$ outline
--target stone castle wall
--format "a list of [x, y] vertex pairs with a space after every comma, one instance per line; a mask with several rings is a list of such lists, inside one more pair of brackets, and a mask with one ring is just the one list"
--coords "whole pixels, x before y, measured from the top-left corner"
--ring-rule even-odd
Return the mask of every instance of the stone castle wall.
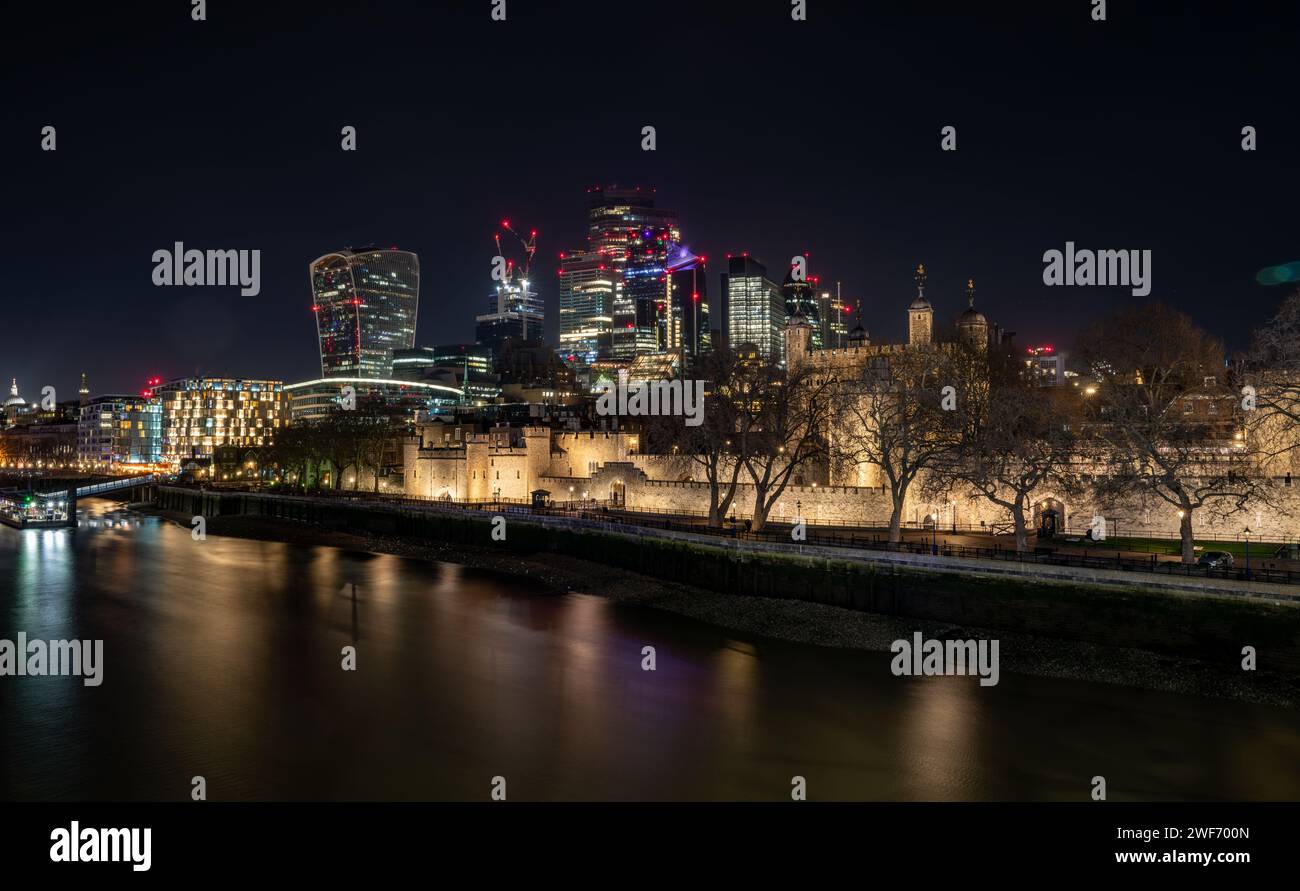
[[[682, 456], [637, 455], [635, 436], [607, 431], [553, 433], [545, 428], [524, 428], [524, 446], [499, 446], [482, 435], [470, 435], [462, 447], [423, 448], [415, 440], [405, 446], [405, 493], [413, 496], [462, 500], [528, 500], [535, 489], [547, 490], [554, 501], [588, 498], [600, 501], [618, 500], [633, 509], [702, 515], [709, 509], [709, 490], [702, 466]], [[889, 523], [892, 503], [886, 490], [876, 485], [842, 485], [846, 482], [877, 481], [880, 475], [872, 468], [840, 468], [829, 474], [825, 468], [808, 468], [802, 472], [803, 485], [789, 485], [772, 511], [772, 519], [804, 517], [809, 523], [883, 527]], [[1114, 503], [1089, 495], [1072, 496], [1046, 486], [1031, 497], [1026, 517], [1031, 530], [1038, 528], [1044, 509], [1053, 508], [1063, 514], [1064, 531], [1084, 533], [1098, 514], [1106, 518], [1108, 535], [1163, 536], [1178, 533], [1178, 509], [1159, 500], [1132, 498]], [[1227, 503], [1219, 511], [1206, 507], [1193, 514], [1196, 536], [1237, 539], [1248, 526], [1256, 539], [1279, 541], [1300, 538], [1300, 479], [1277, 478], [1271, 488], [1274, 505], [1257, 503], [1229, 515]], [[911, 525], [937, 524], [940, 529], [985, 528], [1010, 529], [1010, 512], [983, 498], [956, 492], [945, 498], [924, 495], [919, 479], [909, 494], [902, 520]], [[730, 512], [740, 519], [752, 518], [754, 499], [753, 485], [741, 482]]]

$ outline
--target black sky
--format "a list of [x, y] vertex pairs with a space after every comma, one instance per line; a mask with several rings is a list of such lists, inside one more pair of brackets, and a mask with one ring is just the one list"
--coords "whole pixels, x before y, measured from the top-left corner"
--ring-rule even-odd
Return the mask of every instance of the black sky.
[[[409, 248], [422, 258], [419, 344], [469, 340], [486, 295], [494, 229], [501, 217], [540, 232], [538, 271], [554, 332], [557, 252], [583, 246], [587, 187], [603, 182], [656, 187], [660, 203], [678, 209], [687, 244], [711, 258], [711, 296], [726, 252], [750, 251], [780, 277], [792, 253], [810, 252], [813, 272], [861, 301], [874, 339], [900, 339], [917, 261], [930, 268], [929, 294], [942, 320], [962, 310], [965, 278], [975, 276], [981, 310], [1018, 334], [1018, 343], [1067, 343], [1082, 323], [1134, 299], [1126, 289], [1044, 288], [1041, 254], [1072, 239], [1081, 247], [1153, 250], [1154, 298], [1176, 305], [1237, 347], [1285, 294], [1254, 282], [1259, 268], [1300, 260], [1296, 191], [1300, 138], [1295, 66], [1300, 20], [1295, 4], [1109, 1], [1108, 22], [1092, 22], [1090, 0], [884, 4], [809, 0], [809, 21], [791, 22], [788, 0], [633, 3], [610, 0], [508, 0], [506, 23], [490, 21], [491, 1], [279, 4], [209, 0], [207, 22], [192, 22], [189, 0], [151, 3], [29, 4], [8, 19], [0, 139], [5, 265], [0, 377], [17, 376], [28, 399], [51, 383], [68, 399], [84, 369], [95, 392], [136, 391], [148, 377], [204, 372], [301, 381], [319, 372], [306, 264], [329, 249], [371, 243]], [[234, 288], [154, 288], [150, 255], [178, 240], [190, 247], [262, 250], [262, 294], [242, 298]], [[339, 150], [342, 125], [359, 128], [359, 152]], [[939, 129], [958, 127], [958, 152], [940, 152]], [[1259, 129], [1259, 151], [1240, 151], [1242, 125]], [[40, 128], [57, 126], [58, 151], [40, 151]], [[642, 125], [657, 127], [658, 151], [640, 150]]]

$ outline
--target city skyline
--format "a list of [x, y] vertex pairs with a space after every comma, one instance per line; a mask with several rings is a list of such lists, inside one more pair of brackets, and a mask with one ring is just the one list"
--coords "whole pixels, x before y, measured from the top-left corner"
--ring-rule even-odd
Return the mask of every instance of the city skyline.
[[[242, 0], [146, 0], [12, 10], [0, 136], [6, 269], [0, 407], [0, 796], [11, 812], [15, 867], [188, 874], [195, 864], [327, 874], [427, 863], [428, 815], [538, 812], [544, 804], [616, 803], [621, 817], [703, 814], [695, 803], [787, 802], [754, 824], [827, 848], [822, 802], [855, 803], [881, 865], [912, 869], [934, 847], [998, 873], [1148, 862], [1240, 865], [1280, 861], [1281, 828], [1300, 792], [1300, 237], [1289, 197], [1300, 140], [1292, 93], [1300, 5], [1179, 0], [873, 4], [842, 0], [719, 0], [688, 6], [573, 0], [268, 4]], [[343, 828], [345, 853], [317, 855], [304, 841]], [[973, 802], [1000, 819], [970, 823]]]
[[[127, 63], [110, 78], [109, 88], [180, 110], [186, 90], [222, 90], [239, 99], [238, 126], [115, 104], [110, 116], [76, 98], [77, 68], [38, 78], [5, 112], [3, 158], [12, 182], [7, 241], [25, 260], [13, 273], [10, 323], [19, 330], [58, 330], [65, 348], [54, 354], [32, 337], [10, 341], [0, 371], [33, 393], [48, 384], [69, 395], [85, 370], [96, 392], [136, 392], [144, 380], [202, 373], [294, 380], [312, 375], [311, 296], [302, 268], [313, 258], [347, 245], [395, 244], [422, 257], [426, 290], [416, 344], [472, 342], [500, 218], [519, 219], [539, 232], [535, 270], [550, 342], [556, 342], [559, 252], [583, 244], [585, 190], [614, 183], [651, 188], [678, 214], [692, 251], [710, 257], [708, 294], [716, 300], [725, 254], [749, 251], [780, 284], [788, 257], [805, 252], [825, 291], [841, 281], [848, 306], [861, 305], [873, 337], [899, 341], [906, 335], [894, 308], [911, 294], [915, 264], [925, 262], [938, 324], [962, 311], [967, 278], [980, 282], [980, 309], [1018, 333], [1019, 344], [1065, 342], [1070, 330], [1133, 300], [1126, 290], [1052, 291], [1041, 284], [1041, 253], [1066, 242], [1154, 252], [1154, 297], [1184, 309], [1235, 347], [1276, 308], [1286, 289], [1257, 284], [1258, 270], [1298, 260], [1281, 195], [1298, 132], [1282, 100], [1284, 31], [1273, 21], [1244, 19], [1210, 54], [1196, 16], [1213, 14], [1209, 5], [1134, 21], [1114, 10], [1105, 39], [1130, 49], [1099, 70], [1093, 36], [1059, 9], [987, 14], [953, 7], [921, 31], [898, 12], [836, 11], [837, 29], [814, 14], [805, 25], [822, 62], [811, 71], [761, 71], [734, 63], [746, 44], [788, 38], [781, 15], [768, 19], [740, 4], [720, 4], [693, 16], [702, 47], [689, 72], [703, 103], [666, 103], [651, 85], [632, 85], [600, 131], [573, 142], [586, 111], [539, 101], [498, 116], [521, 78], [563, 79], [580, 65], [571, 54], [534, 54], [527, 68], [510, 56], [564, 29], [588, 36], [624, 29], [630, 54], [651, 37], [626, 10], [601, 19], [580, 2], [569, 17], [522, 4], [511, 12], [529, 27], [505, 32], [503, 58], [483, 67], [445, 36], [491, 27], [472, 12], [412, 10], [401, 35], [359, 22], [395, 46], [446, 45], [439, 71], [473, 70], [479, 77], [434, 114], [403, 119], [411, 88], [380, 90], [412, 72], [402, 52], [345, 79], [314, 69], [311, 91], [284, 77], [310, 48], [273, 40], [302, 22], [272, 12], [260, 37], [242, 37], [219, 17], [190, 29], [188, 19], [130, 9], [140, 39], [162, 47], [162, 65], [187, 63], [185, 79], [166, 84]], [[234, 288], [155, 289], [149, 282], [151, 252], [180, 240], [191, 246], [262, 251], [262, 292], [245, 298]], [[367, 113], [285, 113], [333, 90], [345, 97], [378, 97]], [[94, 16], [59, 25], [61, 39], [85, 51], [86, 66], [101, 60]], [[484, 137], [473, 146], [419, 138], [449, 117]], [[791, 117], [810, 120], [806, 149], [792, 153], [783, 134]], [[1085, 101], [1060, 101], [1053, 85], [1071, 79], [1091, 85]], [[58, 151], [40, 152], [39, 133], [46, 123], [58, 127]], [[327, 6], [308, 28], [331, 28], [345, 12]], [[341, 152], [339, 128], [357, 126], [358, 151]], [[958, 151], [940, 152], [940, 127], [957, 127]], [[1258, 127], [1258, 151], [1240, 151], [1242, 125]], [[657, 127], [657, 151], [641, 151], [641, 127]], [[245, 66], [229, 67], [222, 50], [241, 45]], [[1024, 70], [997, 58], [1015, 46]], [[734, 104], [741, 72], [750, 104]], [[38, 62], [20, 47], [11, 66]], [[60, 331], [69, 316], [96, 321]], [[864, 25], [848, 43], [846, 20]], [[494, 138], [516, 131], [532, 135], [523, 141]], [[56, 24], [33, 19], [36, 37]], [[210, 170], [200, 181], [186, 177], [195, 166]]]

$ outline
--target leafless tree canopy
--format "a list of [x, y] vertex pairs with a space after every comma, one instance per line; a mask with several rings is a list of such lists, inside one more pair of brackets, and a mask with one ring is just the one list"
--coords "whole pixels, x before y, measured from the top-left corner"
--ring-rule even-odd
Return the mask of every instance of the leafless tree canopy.
[[1247, 501], [1270, 502], [1271, 494], [1260, 473], [1257, 450], [1241, 437], [1242, 422], [1233, 393], [1223, 385], [1224, 355], [1221, 343], [1194, 324], [1188, 316], [1162, 305], [1126, 309], [1088, 329], [1080, 341], [1079, 353], [1097, 386], [1086, 428], [1092, 460], [1098, 471], [1092, 480], [1099, 494], [1117, 497], [1136, 495], [1174, 506], [1180, 511], [1184, 561], [1193, 561], [1193, 523], [1197, 510], [1213, 510], [1224, 516], [1243, 510]]

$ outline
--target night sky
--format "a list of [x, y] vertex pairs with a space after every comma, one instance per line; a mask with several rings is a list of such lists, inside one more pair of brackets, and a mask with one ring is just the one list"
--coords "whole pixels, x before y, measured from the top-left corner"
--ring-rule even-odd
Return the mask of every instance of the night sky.
[[[678, 209], [686, 243], [710, 258], [709, 296], [716, 297], [725, 253], [749, 250], [780, 280], [792, 254], [809, 251], [812, 272], [861, 303], [874, 340], [901, 340], [915, 264], [925, 261], [939, 321], [963, 310], [965, 278], [975, 276], [980, 309], [1028, 343], [1068, 344], [1082, 323], [1135, 299], [1126, 288], [1045, 288], [1041, 254], [1072, 239], [1080, 248], [1153, 250], [1153, 295], [1186, 311], [1237, 348], [1286, 293], [1254, 281], [1260, 268], [1300, 260], [1296, 191], [1300, 140], [1296, 65], [1300, 28], [1296, 4], [1110, 1], [1108, 22], [1091, 21], [1089, 0], [941, 3], [809, 2], [809, 21], [791, 22], [787, 0], [657, 3], [508, 0], [506, 23], [490, 21], [491, 0], [441, 4], [209, 2], [207, 22], [192, 22], [189, 0], [151, 3], [23, 4], [7, 13], [0, 148], [5, 265], [0, 378], [16, 377], [29, 400], [47, 383], [74, 399], [78, 373], [88, 371], [93, 393], [138, 391], [148, 377], [196, 373], [303, 380], [319, 373], [307, 264], [328, 250], [371, 243], [416, 251], [422, 266], [418, 345], [472, 340], [474, 315], [483, 312], [497, 221], [539, 231], [538, 276], [555, 336], [558, 252], [584, 246], [587, 188], [600, 183], [654, 187], [661, 204]], [[179, 241], [192, 248], [261, 249], [262, 292], [253, 298], [230, 288], [154, 288], [151, 253]], [[957, 126], [958, 152], [940, 152], [940, 127]], [[359, 151], [340, 151], [340, 127], [357, 126]], [[1259, 129], [1259, 151], [1240, 151], [1242, 125]], [[40, 151], [40, 128], [57, 126], [58, 151]], [[642, 125], [657, 127], [658, 151], [640, 150]]]

